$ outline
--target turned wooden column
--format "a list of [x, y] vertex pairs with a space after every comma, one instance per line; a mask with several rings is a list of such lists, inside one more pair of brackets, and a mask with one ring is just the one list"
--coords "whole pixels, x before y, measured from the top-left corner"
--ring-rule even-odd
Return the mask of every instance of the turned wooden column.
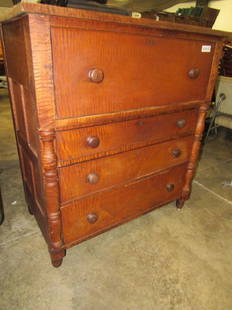
[[56, 268], [62, 263], [62, 259], [65, 254], [65, 251], [62, 247], [63, 244], [61, 236], [62, 232], [61, 219], [59, 203], [59, 190], [58, 185], [57, 162], [56, 155], [54, 146], [55, 136], [55, 130], [50, 130], [48, 131], [40, 131], [40, 137], [42, 144], [42, 157], [41, 155], [42, 160], [44, 187], [45, 197], [47, 209], [47, 218], [49, 230], [50, 243], [49, 250], [51, 257], [52, 263]]

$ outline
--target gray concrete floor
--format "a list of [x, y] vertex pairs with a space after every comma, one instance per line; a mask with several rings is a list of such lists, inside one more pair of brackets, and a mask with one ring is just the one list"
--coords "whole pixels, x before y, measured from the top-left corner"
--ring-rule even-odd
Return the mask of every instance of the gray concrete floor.
[[191, 198], [181, 212], [177, 211], [173, 203], [83, 243], [69, 250], [61, 267], [56, 269], [51, 266], [45, 243], [33, 217], [28, 214], [24, 199], [21, 179], [8, 99], [6, 91], [0, 89], [0, 179], [5, 208], [5, 221], [0, 228], [0, 310], [9, 310], [125, 310], [232, 310], [232, 304], [232, 187], [223, 186], [223, 182], [230, 182], [232, 178], [232, 141], [220, 138], [211, 141], [204, 147], [194, 183]]

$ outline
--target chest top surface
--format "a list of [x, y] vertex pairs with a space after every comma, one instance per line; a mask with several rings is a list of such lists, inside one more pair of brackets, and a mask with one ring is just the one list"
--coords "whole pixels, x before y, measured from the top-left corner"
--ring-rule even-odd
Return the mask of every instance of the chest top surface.
[[24, 2], [20, 2], [20, 3], [9, 9], [4, 11], [0, 16], [0, 22], [8, 21], [8, 20], [19, 16], [25, 14], [36, 14], [54, 16], [60, 16], [72, 18], [85, 19], [83, 20], [89, 19], [110, 22], [115, 22], [121, 24], [128, 24], [130, 25], [147, 27], [159, 29], [165, 29], [175, 31], [179, 31], [187, 33], [195, 33], [202, 34], [219, 37], [223, 37], [229, 40], [232, 38], [232, 34], [229, 32], [225, 32], [203, 27], [160, 21], [142, 18], [140, 19], [136, 19], [131, 17], [114, 14], [105, 13], [69, 8], [41, 4], [37, 4]]

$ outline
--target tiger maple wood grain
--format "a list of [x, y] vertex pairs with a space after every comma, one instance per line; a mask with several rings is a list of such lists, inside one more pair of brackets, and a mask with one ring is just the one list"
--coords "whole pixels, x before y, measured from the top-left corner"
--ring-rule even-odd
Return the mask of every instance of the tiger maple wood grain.
[[[7, 15], [8, 20], [2, 23], [3, 50], [5, 56], [13, 116], [26, 200], [30, 210], [34, 215], [46, 240], [53, 265], [57, 268], [61, 264], [67, 248], [176, 199], [180, 208], [189, 197], [198, 157], [206, 112], [213, 92], [223, 41], [229, 34], [204, 28], [142, 19], [136, 20], [129, 17], [38, 4], [18, 3]], [[201, 53], [202, 45], [211, 45], [211, 53]]]

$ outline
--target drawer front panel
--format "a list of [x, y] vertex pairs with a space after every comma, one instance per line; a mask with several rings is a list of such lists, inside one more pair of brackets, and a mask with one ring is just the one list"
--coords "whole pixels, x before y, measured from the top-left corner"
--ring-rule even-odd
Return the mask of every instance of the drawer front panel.
[[141, 146], [175, 138], [181, 135], [191, 134], [194, 132], [198, 115], [198, 110], [190, 110], [171, 114], [161, 115], [153, 117], [136, 120], [121, 122], [66, 131], [57, 132], [57, 155], [61, 165], [65, 165], [65, 160], [77, 160], [79, 161], [106, 155], [132, 149]]
[[[87, 30], [64, 27], [66, 28], [52, 28], [52, 35], [56, 105], [58, 118], [73, 117], [114, 112], [158, 105], [164, 105], [204, 99], [210, 72], [214, 47], [214, 43], [209, 42], [179, 39], [169, 37], [161, 38], [149, 35], [132, 35], [127, 33]], [[202, 45], [211, 45], [211, 53], [202, 53]], [[194, 75], [193, 69], [197, 69], [199, 74]]]
[[64, 237], [65, 243], [69, 243], [83, 239], [91, 236], [129, 219], [140, 215], [159, 204], [174, 200], [179, 198], [184, 181], [186, 169], [186, 164], [170, 169], [170, 170], [134, 183], [105, 192], [100, 192], [96, 194], [92, 195], [85, 199], [79, 200], [71, 204], [61, 208]]
[[192, 147], [193, 137], [191, 136], [180, 139], [150, 146], [119, 154], [85, 162], [67, 167], [59, 168], [60, 190], [61, 200], [62, 202], [83, 196], [93, 192], [127, 182], [133, 179], [139, 178], [153, 173], [159, 170], [168, 168], [188, 161]]

